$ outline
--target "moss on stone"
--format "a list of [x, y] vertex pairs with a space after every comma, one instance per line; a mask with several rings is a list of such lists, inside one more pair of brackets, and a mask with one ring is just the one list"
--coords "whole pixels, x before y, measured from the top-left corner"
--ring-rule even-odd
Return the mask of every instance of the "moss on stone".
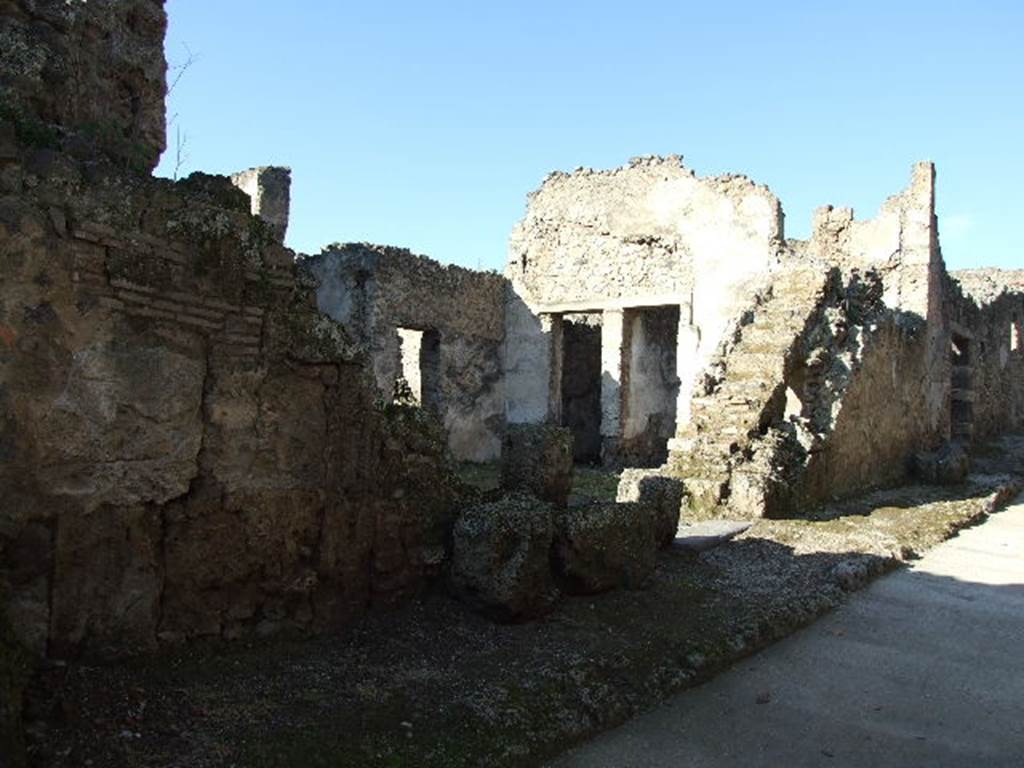
[[0, 103], [0, 119], [12, 123], [17, 138], [20, 143], [29, 147], [37, 148], [56, 149], [60, 144], [60, 136], [55, 128], [35, 119], [27, 117], [9, 104]]

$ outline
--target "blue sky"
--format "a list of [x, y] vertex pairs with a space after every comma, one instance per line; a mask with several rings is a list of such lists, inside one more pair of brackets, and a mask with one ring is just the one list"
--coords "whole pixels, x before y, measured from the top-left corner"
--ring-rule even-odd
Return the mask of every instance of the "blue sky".
[[404, 246], [446, 262], [501, 270], [509, 231], [524, 212], [526, 195], [553, 169], [616, 167], [636, 155], [678, 153], [700, 174], [740, 172], [770, 186], [783, 202], [788, 236], [806, 237], [813, 208], [823, 204], [852, 205], [859, 218], [871, 217], [885, 198], [905, 186], [914, 160], [936, 161], [942, 246], [949, 268], [980, 266], [1024, 267], [1020, 229], [1024, 198], [1024, 2], [873, 2], [840, 3], [654, 2], [390, 2], [222, 0], [169, 0], [168, 57], [173, 64], [195, 57], [169, 97], [169, 146], [158, 173], [173, 174], [177, 131], [187, 137], [181, 173], [197, 170], [226, 173], [255, 165], [284, 164], [294, 169], [289, 246], [309, 253], [332, 241], [370, 241]]

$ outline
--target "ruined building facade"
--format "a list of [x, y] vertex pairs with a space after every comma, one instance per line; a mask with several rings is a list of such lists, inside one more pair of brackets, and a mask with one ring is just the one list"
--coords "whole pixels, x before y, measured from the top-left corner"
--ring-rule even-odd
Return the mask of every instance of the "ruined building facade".
[[[824, 500], [903, 479], [916, 452], [1020, 426], [1022, 356], [1018, 340], [1024, 302], [1019, 275], [987, 272], [987, 291], [978, 291], [975, 276], [949, 276], [942, 259], [935, 205], [935, 169], [929, 162], [915, 165], [908, 188], [888, 200], [875, 218], [858, 222], [850, 209], [823, 208], [816, 212], [812, 235], [807, 241], [786, 240], [781, 204], [768, 189], [740, 176], [700, 178], [674, 158], [642, 158], [613, 171], [552, 174], [530, 199], [527, 214], [513, 233], [507, 270], [511, 285], [506, 338], [507, 412], [511, 421], [546, 419], [568, 424], [590, 446], [598, 430], [601, 460], [616, 465], [661, 467], [653, 473], [681, 479], [687, 491], [683, 511], [692, 517], [790, 515]], [[578, 392], [598, 391], [588, 399], [589, 418], [580, 423]], [[579, 342], [581, 319], [591, 331], [589, 344]], [[577, 381], [581, 370], [590, 378], [589, 388]]]
[[[654, 469], [653, 473], [681, 479], [688, 493], [683, 510], [694, 517], [788, 515], [832, 497], [899, 481], [907, 475], [914, 453], [1021, 426], [1020, 332], [1024, 300], [1018, 273], [948, 274], [943, 264], [935, 206], [935, 168], [928, 162], [914, 166], [907, 189], [888, 199], [874, 219], [856, 220], [851, 209], [825, 207], [816, 211], [811, 238], [805, 241], [785, 239], [782, 206], [770, 190], [738, 175], [699, 178], [677, 158], [641, 158], [615, 170], [551, 174], [530, 197], [526, 215], [513, 231], [502, 292], [496, 276], [450, 267], [391, 249], [353, 245], [331, 249], [312, 260], [321, 310], [357, 329], [378, 360], [378, 392], [385, 398], [403, 364], [414, 378], [437, 382], [427, 400], [444, 413], [457, 459], [494, 459], [503, 424], [559, 423], [572, 429], [576, 461]], [[419, 329], [436, 347], [432, 357], [402, 355], [403, 327]], [[464, 374], [467, 340], [475, 334], [475, 359], [488, 359], [486, 391]], [[437, 306], [471, 320], [468, 330], [437, 314]]]
[[285, 247], [289, 180], [285, 169], [256, 168], [229, 178], [197, 174], [177, 183], [150, 176], [165, 143], [163, 35], [167, 20], [160, 0], [16, 0], [0, 4], [0, 599], [14, 635], [37, 656], [124, 655], [196, 638], [324, 629], [415, 593], [446, 567], [453, 519], [466, 493], [452, 475], [447, 453], [466, 462], [495, 460], [510, 424], [562, 424], [572, 429], [576, 461], [642, 468], [685, 485], [681, 511], [688, 516], [795, 514], [825, 498], [902, 479], [913, 453], [1019, 426], [1024, 418], [1024, 280], [1019, 273], [947, 274], [942, 262], [931, 164], [916, 165], [909, 185], [870, 220], [856, 221], [848, 209], [822, 208], [807, 242], [786, 240], [781, 204], [768, 189], [740, 176], [699, 178], [675, 157], [640, 159], [616, 170], [551, 174], [530, 198], [526, 215], [512, 234], [506, 275], [449, 267], [399, 249], [361, 244], [333, 245], [314, 257], [299, 257]]

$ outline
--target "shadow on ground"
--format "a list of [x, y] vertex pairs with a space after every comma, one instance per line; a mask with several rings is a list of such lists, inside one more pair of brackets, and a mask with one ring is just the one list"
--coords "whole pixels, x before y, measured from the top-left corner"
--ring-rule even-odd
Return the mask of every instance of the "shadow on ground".
[[376, 613], [340, 636], [201, 647], [109, 667], [68, 666], [47, 670], [37, 678], [29, 704], [32, 763], [41, 766], [533, 766], [576, 742], [615, 725], [806, 624], [838, 604], [844, 594], [984, 517], [1018, 488], [1006, 475], [982, 474], [963, 487], [902, 489], [874, 494], [817, 520], [759, 521], [739, 540], [699, 555], [670, 550], [662, 554], [650, 589], [566, 599], [544, 620], [522, 625], [494, 625], [437, 592], [392, 613]]

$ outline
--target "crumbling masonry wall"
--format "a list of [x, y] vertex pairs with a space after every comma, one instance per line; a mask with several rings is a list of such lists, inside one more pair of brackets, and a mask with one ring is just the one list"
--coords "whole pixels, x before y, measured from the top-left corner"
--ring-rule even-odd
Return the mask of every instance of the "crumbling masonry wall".
[[260, 166], [236, 173], [230, 177], [233, 184], [248, 195], [250, 202], [250, 212], [267, 223], [279, 242], [284, 242], [289, 222], [290, 204], [291, 172], [288, 168], [276, 166]]
[[1024, 288], [1024, 271], [980, 269], [951, 272], [949, 289], [952, 329], [967, 341], [967, 362], [954, 368], [952, 411], [961, 410], [968, 422], [972, 439], [981, 440], [1002, 432], [1021, 429], [1024, 424]]
[[0, 7], [0, 116], [11, 124], [23, 140], [61, 146], [80, 159], [99, 151], [139, 171], [152, 171], [166, 145], [165, 108], [164, 102], [166, 63], [162, 49], [167, 20], [162, 0], [9, 0]]
[[399, 328], [435, 334], [439, 344], [437, 367], [437, 393], [432, 404], [442, 419], [453, 456], [459, 460], [486, 461], [498, 458], [505, 421], [505, 398], [501, 353], [505, 332], [504, 311], [508, 284], [500, 275], [445, 265], [399, 248], [361, 244], [328, 246], [320, 255], [303, 259], [303, 265], [318, 283], [317, 302], [321, 311], [350, 328], [357, 341], [368, 348], [379, 395], [390, 402], [395, 383], [403, 372]]
[[[45, 102], [29, 117], [51, 130], [26, 133], [27, 113], [0, 119], [0, 542], [0, 589], [4, 612], [21, 641], [36, 654], [119, 656], [189, 639], [335, 627], [377, 603], [389, 603], [416, 592], [441, 564], [455, 485], [445, 467], [443, 438], [433, 422], [414, 409], [377, 407], [365, 358], [340, 326], [317, 312], [313, 285], [297, 274], [292, 255], [263, 221], [250, 214], [250, 201], [225, 178], [196, 175], [177, 183], [149, 178], [103, 152], [79, 158], [63, 142], [79, 129], [82, 115]], [[89, 24], [47, 27], [47, 51], [65, 51], [97, 79], [90, 100], [118, 90], [122, 52], [145, 48], [159, 58], [163, 24], [104, 27], [80, 3], [69, 4]], [[109, 20], [132, 18], [134, 11], [162, 12], [159, 2], [89, 2]], [[7, 3], [0, 18], [8, 35], [30, 8], [49, 13], [57, 3]], [[143, 112], [120, 112], [114, 104], [107, 113], [130, 136]]]
[[949, 325], [944, 294], [944, 273], [934, 211], [934, 169], [929, 163], [915, 165], [909, 188], [888, 200], [875, 220], [855, 221], [851, 209], [822, 208], [816, 213], [814, 233], [808, 242], [790, 241], [764, 289], [753, 295], [704, 376], [702, 396], [693, 400], [693, 419], [681, 427], [669, 461], [670, 472], [686, 479], [689, 513], [696, 516], [726, 515], [747, 517], [788, 514], [808, 509], [828, 498], [898, 481], [906, 474], [912, 453], [936, 446], [949, 437]]
[[676, 421], [685, 424], [695, 379], [717, 348], [723, 332], [750, 293], [750, 284], [776, 263], [783, 240], [783, 220], [778, 200], [766, 189], [741, 176], [698, 178], [678, 157], [634, 159], [629, 165], [609, 171], [579, 170], [571, 174], [552, 173], [529, 199], [527, 213], [512, 234], [506, 275], [513, 284], [506, 313], [505, 367], [509, 422], [560, 421], [560, 318], [565, 313], [598, 312], [602, 314], [602, 431], [604, 461], [613, 464], [629, 460], [629, 449], [622, 444], [629, 427], [629, 388], [624, 386], [633, 357], [630, 347], [630, 325], [623, 312], [656, 307], [676, 308], [679, 314], [675, 355], [679, 385]]
[[845, 309], [855, 309], [841, 333], [860, 336], [849, 357], [825, 378], [837, 392], [831, 397], [830, 418], [820, 421], [819, 433], [828, 436], [811, 452], [793, 501], [806, 506], [866, 488], [892, 484], [907, 476], [908, 458], [918, 451], [936, 448], [950, 437], [949, 405], [951, 390], [949, 299], [935, 211], [935, 169], [931, 163], [916, 163], [907, 188], [887, 200], [873, 219], [855, 220], [850, 209], [825, 208], [816, 212], [814, 233], [803, 255], [836, 265], [845, 276], [859, 273], [876, 281], [877, 311], [865, 311], [848, 298]]

